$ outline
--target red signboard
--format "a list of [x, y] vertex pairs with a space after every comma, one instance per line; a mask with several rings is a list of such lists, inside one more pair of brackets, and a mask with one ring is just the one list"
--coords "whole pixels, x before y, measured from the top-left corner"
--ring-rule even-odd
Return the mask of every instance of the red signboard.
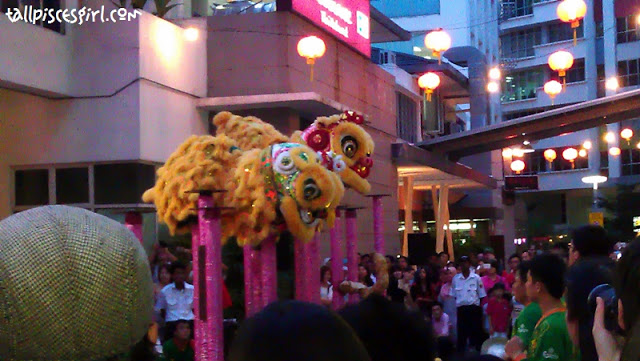
[[370, 7], [369, 0], [277, 0], [277, 7], [279, 11], [285, 10], [286, 11], [290, 10], [302, 16], [333, 35], [367, 57], [371, 56], [370, 35]]

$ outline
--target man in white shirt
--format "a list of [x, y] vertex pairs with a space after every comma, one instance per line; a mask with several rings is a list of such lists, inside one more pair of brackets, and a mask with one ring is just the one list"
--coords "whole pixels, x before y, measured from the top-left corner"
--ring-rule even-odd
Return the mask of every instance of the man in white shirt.
[[463, 353], [466, 349], [467, 341], [480, 352], [485, 337], [482, 324], [482, 318], [483, 314], [481, 306], [481, 300], [487, 296], [482, 280], [477, 274], [470, 272], [470, 261], [468, 256], [462, 256], [459, 261], [461, 268], [461, 273], [457, 274], [453, 279], [450, 291], [450, 295], [456, 299], [458, 340], [457, 341], [458, 351]]
[[160, 292], [156, 306], [156, 310], [160, 312], [166, 323], [166, 331], [165, 340], [171, 339], [173, 335], [177, 321], [182, 320], [188, 320], [193, 330], [193, 322], [194, 318], [193, 307], [193, 301], [194, 287], [185, 282], [186, 276], [186, 266], [179, 262], [174, 262], [171, 267], [172, 278], [173, 282], [164, 287]]

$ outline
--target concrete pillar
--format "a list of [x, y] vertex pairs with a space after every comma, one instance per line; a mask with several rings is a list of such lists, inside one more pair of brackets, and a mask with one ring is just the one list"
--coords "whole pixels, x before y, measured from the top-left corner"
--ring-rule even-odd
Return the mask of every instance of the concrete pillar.
[[413, 198], [413, 177], [409, 176], [404, 178], [403, 182], [405, 194], [404, 199], [405, 210], [404, 215], [405, 226], [402, 249], [402, 256], [408, 256], [408, 237], [409, 233], [413, 233], [413, 216], [412, 212]]
[[597, 99], [597, 81], [593, 81], [597, 79], [596, 48], [596, 27], [593, 7], [594, 9], [594, 0], [586, 0], [588, 10], [583, 20], [584, 36], [584, 42], [586, 47], [585, 58], [585, 76], [587, 80], [587, 85], [588, 99]]
[[486, 86], [488, 77], [486, 72], [488, 72], [486, 58], [483, 55], [479, 56], [475, 56], [469, 59], [469, 81], [471, 129], [475, 129], [483, 127], [489, 124], [488, 119], [488, 96]]
[[[617, 59], [616, 42], [617, 34], [614, 1], [602, 1], [603, 11], [604, 46], [606, 50], [604, 55], [605, 67], [605, 78], [617, 77]], [[621, 174], [621, 157], [608, 155], [609, 165], [609, 178], [618, 178]], [[608, 147], [619, 146], [619, 141], [620, 123], [607, 125], [607, 131], [612, 132], [616, 135], [616, 141]], [[607, 96], [615, 94], [617, 91], [606, 90]]]

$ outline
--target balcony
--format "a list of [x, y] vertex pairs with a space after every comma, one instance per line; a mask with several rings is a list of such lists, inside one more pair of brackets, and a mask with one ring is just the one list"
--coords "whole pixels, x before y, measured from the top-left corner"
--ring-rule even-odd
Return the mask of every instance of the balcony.
[[[556, 11], [559, 0], [533, 0], [529, 1], [523, 0], [519, 0], [503, 1], [502, 3], [503, 9], [500, 24], [500, 31], [504, 31], [517, 28], [529, 26], [535, 24], [549, 21], [551, 19], [557, 19]], [[520, 3], [528, 3], [534, 3], [529, 6], [524, 6]]]
[[[544, 92], [543, 87], [536, 88], [536, 96], [529, 99], [507, 102], [502, 102], [502, 109], [504, 113], [518, 112], [523, 110], [547, 107], [552, 106], [550, 97]], [[553, 106], [572, 104], [588, 100], [588, 86], [587, 82], [577, 82], [575, 83], [568, 83], [564, 92], [556, 96]]]

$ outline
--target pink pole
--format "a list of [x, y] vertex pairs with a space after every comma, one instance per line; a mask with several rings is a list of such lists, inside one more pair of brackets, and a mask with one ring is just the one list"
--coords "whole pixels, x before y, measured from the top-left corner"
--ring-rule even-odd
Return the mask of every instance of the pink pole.
[[[357, 241], [356, 236], [356, 210], [346, 210], [346, 248], [348, 267], [348, 281], [357, 281], [358, 267]], [[349, 297], [349, 304], [357, 303], [359, 300], [359, 294], [351, 294]]]
[[245, 245], [243, 249], [244, 261], [245, 298], [245, 309], [246, 317], [250, 317], [260, 310], [260, 296], [262, 292], [260, 272], [260, 258], [258, 252], [249, 245]]
[[319, 276], [320, 264], [318, 249], [318, 238], [317, 233], [312, 240], [306, 245], [306, 263], [308, 266], [307, 270], [306, 293], [307, 291], [306, 301], [320, 304], [320, 280]]
[[125, 224], [128, 229], [132, 231], [141, 244], [143, 243], [143, 234], [142, 229], [143, 219], [141, 213], [132, 211], [126, 213], [125, 218]]
[[195, 318], [194, 321], [194, 329], [195, 357], [196, 361], [206, 360], [207, 356], [207, 351], [202, 346], [202, 340], [207, 338], [207, 331], [205, 322], [202, 320], [201, 299], [200, 295], [204, 296], [206, 292], [204, 280], [201, 280], [201, 270], [199, 266], [200, 262], [200, 236], [199, 225], [196, 221], [191, 227], [192, 243], [192, 264], [194, 293], [193, 294], [193, 306]]
[[385, 255], [385, 243], [383, 235], [383, 221], [381, 195], [376, 195], [372, 197], [373, 201], [374, 239], [374, 246], [375, 252], [380, 254]]
[[271, 303], [277, 301], [277, 271], [276, 236], [270, 236], [262, 242], [260, 251], [261, 261], [261, 276], [262, 282], [261, 309], [267, 306]]
[[335, 310], [339, 309], [344, 306], [344, 297], [342, 293], [340, 293], [338, 289], [340, 284], [344, 279], [343, 264], [343, 257], [340, 225], [342, 221], [341, 216], [341, 211], [336, 209], [336, 217], [334, 227], [330, 229], [331, 253], [331, 269], [333, 290], [332, 307]]
[[222, 290], [221, 243], [220, 210], [216, 209], [211, 195], [200, 195], [198, 202], [198, 218], [201, 246], [205, 247], [205, 279], [206, 297], [205, 310], [200, 309], [201, 321], [206, 324], [206, 333], [201, 340], [202, 360], [224, 361], [223, 336], [223, 302]]
[[294, 241], [294, 260], [295, 296], [295, 300], [306, 301], [305, 281], [307, 277], [305, 273], [305, 269], [304, 265], [305, 261], [304, 256], [305, 255], [304, 248], [302, 241], [296, 238]]

